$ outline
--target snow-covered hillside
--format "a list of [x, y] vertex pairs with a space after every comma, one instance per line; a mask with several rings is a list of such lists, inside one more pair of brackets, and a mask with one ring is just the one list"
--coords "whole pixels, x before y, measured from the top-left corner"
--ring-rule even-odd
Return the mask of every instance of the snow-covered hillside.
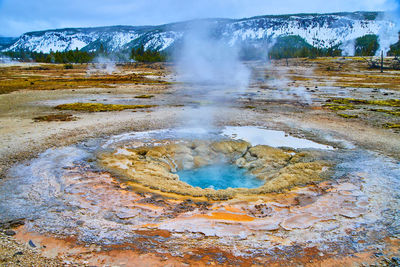
[[[380, 18], [382, 14], [375, 12], [356, 12], [354, 13], [319, 14], [307, 14], [276, 16], [265, 16], [236, 20], [223, 20], [219, 19], [209, 20], [217, 25], [216, 32], [219, 37], [230, 45], [246, 42], [259, 43], [272, 40], [278, 36], [296, 35], [301, 37], [314, 47], [327, 48], [335, 45], [348, 43], [356, 38], [369, 34], [378, 34], [383, 29], [396, 29], [394, 23]], [[181, 40], [190, 27], [190, 22], [177, 23], [159, 26], [136, 27], [130, 26], [119, 26], [92, 28], [61, 29], [27, 33], [22, 35], [16, 42], [2, 51], [12, 51], [25, 50], [39, 52], [62, 51], [71, 50], [76, 48], [89, 51], [98, 49], [101, 45], [110, 51], [118, 51], [144, 45], [145, 49], [166, 50]]]

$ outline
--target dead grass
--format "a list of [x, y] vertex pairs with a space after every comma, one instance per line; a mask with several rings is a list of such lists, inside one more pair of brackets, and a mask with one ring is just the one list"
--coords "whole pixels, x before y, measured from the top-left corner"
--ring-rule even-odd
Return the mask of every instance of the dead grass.
[[[372, 70], [368, 68], [368, 65], [365, 59], [353, 57], [354, 58], [331, 58], [331, 60], [320, 58], [305, 63], [310, 64], [316, 77], [321, 77], [330, 82], [333, 86], [342, 87], [365, 88], [377, 88], [384, 89], [388, 88], [400, 90], [400, 71], [392, 70], [386, 71], [382, 74], [379, 70]], [[391, 59], [387, 59], [388, 63]]]
[[53, 115], [49, 115], [39, 116], [32, 119], [36, 122], [43, 122], [64, 121], [62, 122], [69, 121], [74, 121], [78, 119], [74, 116], [70, 114], [51, 114]]
[[256, 109], [256, 107], [254, 106], [248, 105], [243, 107], [246, 109]]
[[400, 129], [400, 123], [386, 123], [384, 126], [385, 128], [394, 129]]
[[64, 104], [56, 106], [55, 108], [61, 110], [87, 111], [88, 112], [105, 112], [116, 111], [120, 111], [128, 109], [138, 109], [155, 107], [157, 105], [127, 105], [113, 104], [91, 103], [67, 103], [69, 104]]
[[343, 118], [349, 119], [354, 118], [358, 118], [358, 115], [354, 115], [346, 114], [338, 113], [337, 115]]
[[290, 77], [290, 78], [295, 81], [308, 81], [312, 80], [312, 78], [308, 78], [303, 76], [295, 75], [293, 76]]
[[121, 67], [121, 71], [112, 75], [105, 74], [87, 75], [86, 70], [87, 72], [88, 65], [84, 64], [80, 65], [74, 65], [74, 69], [65, 69], [64, 65], [52, 64], [48, 64], [44, 65], [31, 67], [21, 67], [17, 66], [0, 68], [0, 94], [4, 94], [23, 89], [36, 90], [51, 90], [77, 88], [111, 88], [118, 84], [169, 84], [168, 82], [161, 80], [151, 79], [140, 73], [131, 73], [134, 67], [132, 66]]
[[344, 105], [330, 104], [326, 104], [322, 106], [328, 108], [329, 108], [329, 109], [334, 111], [345, 110], [351, 110], [355, 109], [355, 106], [353, 105]]
[[400, 117], [400, 109], [394, 110], [378, 109], [370, 109], [370, 111], [378, 112], [383, 113], [389, 114], [391, 115]]
[[369, 100], [350, 98], [339, 98], [337, 99], [333, 99], [332, 102], [340, 104], [347, 104], [345, 105], [354, 104], [361, 104], [370, 105], [383, 106], [396, 107], [400, 107], [400, 99], [396, 99], [376, 100]]
[[155, 96], [153, 95], [138, 95], [140, 96], [135, 96], [135, 98], [142, 99], [147, 99], [152, 98]]

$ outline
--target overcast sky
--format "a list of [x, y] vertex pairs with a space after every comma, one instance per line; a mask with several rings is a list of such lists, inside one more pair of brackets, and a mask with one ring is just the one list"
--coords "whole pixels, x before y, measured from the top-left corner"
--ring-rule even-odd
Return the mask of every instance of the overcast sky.
[[260, 15], [316, 12], [321, 13], [344, 11], [377, 11], [393, 9], [400, 0], [267, 0], [0, 0], [0, 36], [18, 36], [25, 32], [31, 31], [69, 27], [77, 27], [123, 25], [155, 25], [198, 18], [213, 17], [236, 18], [248, 17]]

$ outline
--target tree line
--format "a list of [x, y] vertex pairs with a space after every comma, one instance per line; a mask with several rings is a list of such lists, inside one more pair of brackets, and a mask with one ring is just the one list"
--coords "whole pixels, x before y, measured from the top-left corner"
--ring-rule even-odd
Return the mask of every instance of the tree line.
[[92, 62], [96, 55], [96, 53], [92, 52], [88, 52], [75, 49], [76, 50], [71, 50], [63, 52], [57, 51], [56, 52], [50, 51], [49, 53], [26, 51], [24, 50], [3, 52], [2, 54], [13, 59], [25, 62], [33, 61], [43, 63], [85, 63]]
[[97, 57], [103, 57], [111, 59], [118, 62], [125, 62], [131, 60], [138, 62], [158, 62], [167, 61], [169, 57], [167, 53], [161, 52], [154, 50], [145, 50], [143, 46], [133, 48], [128, 54], [126, 51], [118, 52], [109, 51], [101, 44], [98, 49], [94, 52], [83, 51], [78, 49], [66, 51], [51, 51], [48, 53], [21, 50], [2, 52], [1, 54], [15, 60], [26, 62], [55, 63], [90, 63]]
[[270, 49], [268, 54], [270, 58], [274, 59], [291, 58], [311, 58], [332, 56], [341, 56], [342, 52], [338, 45], [333, 45], [328, 48], [319, 48], [315, 46], [309, 44], [302, 38], [298, 36], [285, 36], [281, 37], [278, 37], [274, 44]]
[[130, 58], [138, 62], [160, 62], [167, 61], [169, 57], [167, 53], [149, 49], [147, 50], [146, 51], [143, 45], [136, 48], [132, 48]]
[[[268, 55], [273, 59], [292, 58], [309, 58], [333, 56], [341, 56], [343, 52], [339, 45], [333, 45], [328, 48], [318, 48], [307, 43], [305, 40], [298, 36], [286, 36], [277, 38], [275, 43], [270, 50]], [[374, 56], [379, 48], [379, 37], [373, 34], [369, 34], [358, 38], [354, 42], [355, 56]], [[400, 56], [400, 41], [390, 47], [389, 56]]]
[[[46, 53], [26, 51], [25, 50], [2, 52], [2, 54], [12, 59], [22, 61], [30, 61], [48, 63], [90, 63], [98, 56], [109, 58], [119, 62], [135, 61], [138, 62], [158, 62], [169, 61], [171, 58], [171, 53], [148, 49], [146, 50], [143, 45], [133, 48], [129, 51], [125, 51], [115, 52], [106, 50], [102, 43], [98, 48], [93, 51], [83, 51], [78, 49], [61, 52], [59, 51]], [[272, 59], [293, 58], [311, 58], [332, 56], [342, 56], [342, 51], [339, 45], [333, 45], [328, 48], [319, 48], [315, 45], [311, 45], [302, 38], [298, 36], [283, 36], [276, 39], [272, 46], [267, 48], [254, 45], [243, 46], [240, 52], [240, 59], [245, 60], [263, 59], [267, 56]], [[355, 52], [355, 56], [374, 56], [379, 48], [379, 39], [377, 35], [370, 34], [356, 39], [354, 44]], [[400, 56], [400, 41], [392, 45], [388, 55], [393, 56]]]

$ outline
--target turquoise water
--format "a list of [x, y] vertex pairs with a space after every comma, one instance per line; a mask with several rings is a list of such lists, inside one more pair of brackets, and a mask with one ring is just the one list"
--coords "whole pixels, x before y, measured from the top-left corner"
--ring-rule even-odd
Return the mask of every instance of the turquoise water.
[[177, 173], [179, 176], [181, 181], [183, 181], [189, 184], [194, 187], [207, 188], [213, 188], [217, 190], [221, 189], [225, 189], [229, 187], [234, 188], [256, 188], [263, 185], [264, 182], [252, 175], [247, 174], [245, 169], [239, 168], [233, 165], [211, 165], [195, 169], [178, 171]]

